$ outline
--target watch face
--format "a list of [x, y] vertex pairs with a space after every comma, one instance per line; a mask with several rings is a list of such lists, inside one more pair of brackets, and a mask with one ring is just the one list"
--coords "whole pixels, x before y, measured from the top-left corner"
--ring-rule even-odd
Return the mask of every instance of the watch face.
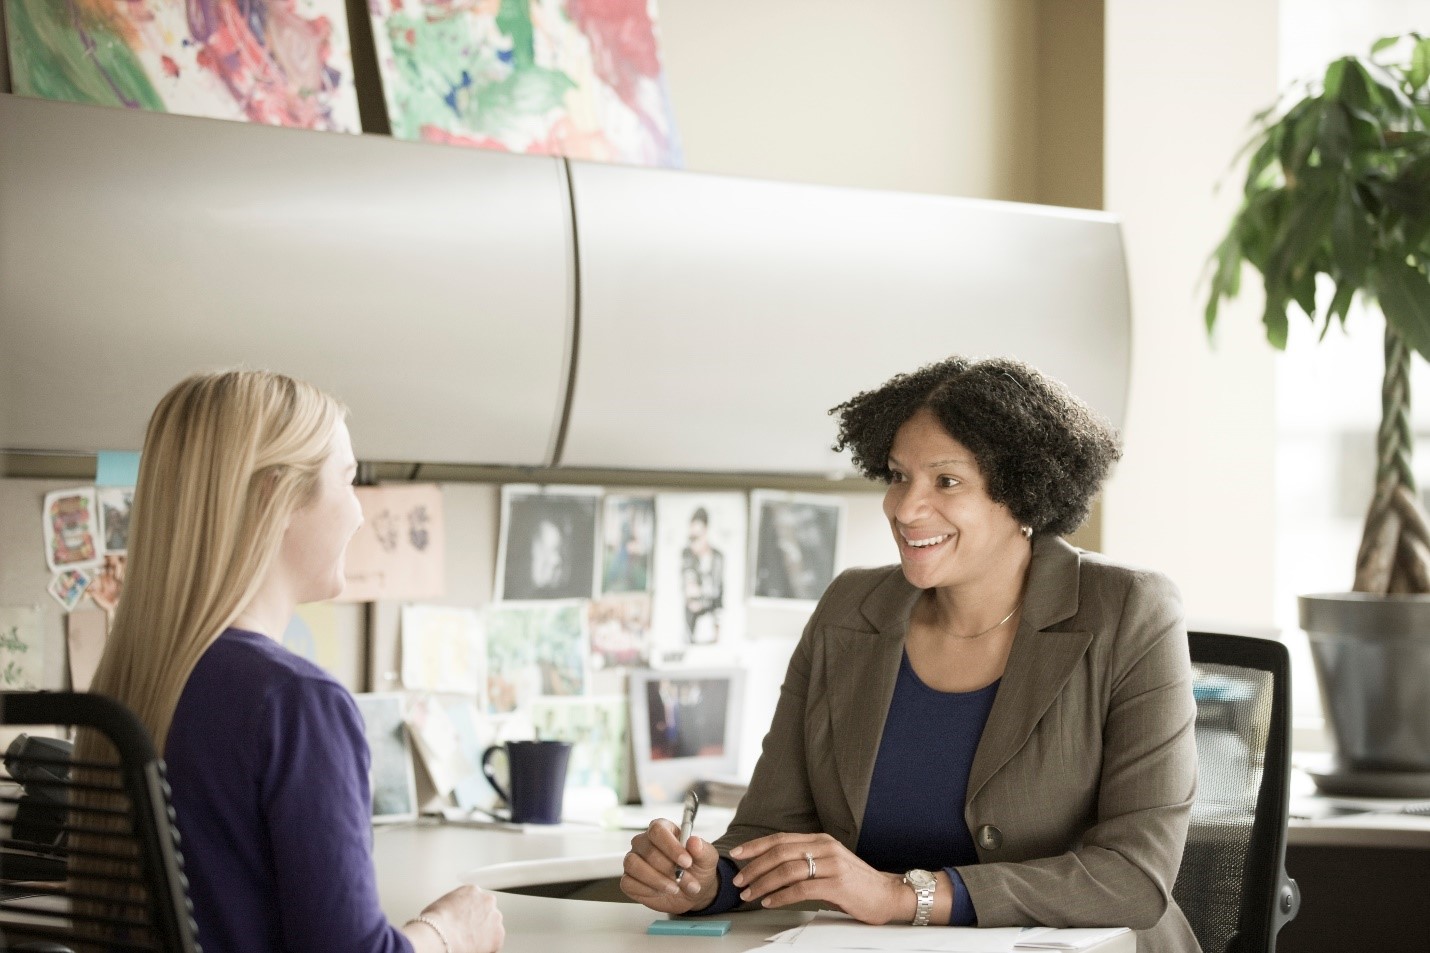
[[919, 869], [914, 869], [906, 872], [904, 879], [911, 885], [916, 888], [921, 889], [934, 886], [936, 882], [934, 875], [928, 871]]

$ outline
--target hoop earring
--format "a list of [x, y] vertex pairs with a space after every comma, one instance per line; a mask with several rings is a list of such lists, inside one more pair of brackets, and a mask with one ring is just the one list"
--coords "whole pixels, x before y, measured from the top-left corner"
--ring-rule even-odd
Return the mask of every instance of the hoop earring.
[[1020, 530], [1025, 539], [1031, 540], [1033, 534], [1033, 530], [1031, 526], [1023, 525]]

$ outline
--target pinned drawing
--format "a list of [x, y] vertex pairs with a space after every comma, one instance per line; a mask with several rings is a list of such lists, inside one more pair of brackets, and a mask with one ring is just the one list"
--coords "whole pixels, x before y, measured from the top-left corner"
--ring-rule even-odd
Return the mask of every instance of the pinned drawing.
[[101, 562], [101, 538], [99, 532], [97, 498], [93, 486], [75, 489], [54, 491], [45, 495], [43, 509], [43, 530], [46, 560], [52, 572], [58, 573], [67, 569], [85, 568], [97, 565]]
[[518, 152], [666, 167], [681, 165], [681, 152], [661, 61], [655, 0], [506, 0], [502, 2], [451, 3], [440, 0], [369, 0], [379, 69], [394, 137]]
[[337, 602], [368, 602], [382, 600], [416, 600], [438, 598], [445, 594], [445, 526], [441, 488], [432, 484], [389, 485], [356, 488], [365, 521], [351, 540], [345, 554], [345, 587]]
[[43, 671], [42, 645], [38, 610], [33, 606], [0, 606], [0, 690], [34, 690], [40, 687]]
[[190, 0], [184, 4], [158, 0], [6, 0], [5, 13], [13, 92], [42, 98], [311, 129], [356, 133], [361, 132], [344, 0]]

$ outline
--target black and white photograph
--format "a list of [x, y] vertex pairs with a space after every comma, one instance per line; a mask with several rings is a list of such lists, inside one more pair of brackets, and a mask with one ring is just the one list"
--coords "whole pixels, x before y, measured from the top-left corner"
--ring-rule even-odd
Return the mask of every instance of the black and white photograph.
[[401, 693], [364, 693], [353, 696], [365, 723], [365, 731], [371, 754], [371, 783], [372, 819], [374, 823], [383, 823], [415, 820], [418, 815], [414, 760], [406, 725], [406, 698]]
[[513, 601], [593, 598], [596, 585], [597, 524], [601, 489], [588, 487], [540, 487], [533, 485], [504, 485], [501, 494], [501, 517], [495, 591], [496, 600]]
[[839, 561], [844, 511], [843, 501], [835, 497], [756, 490], [751, 493], [751, 536], [752, 542], [750, 593], [753, 601], [810, 606], [819, 599], [832, 580]]
[[656, 641], [667, 649], [727, 646], [743, 637], [747, 501], [743, 493], [713, 492], [709, 493], [665, 493], [656, 496], [656, 567], [654, 620]]
[[740, 736], [740, 716], [743, 709], [744, 672], [738, 668], [675, 670], [631, 670], [630, 677], [631, 733], [637, 782], [644, 803], [663, 803], [679, 800], [697, 780], [734, 775], [738, 763]]

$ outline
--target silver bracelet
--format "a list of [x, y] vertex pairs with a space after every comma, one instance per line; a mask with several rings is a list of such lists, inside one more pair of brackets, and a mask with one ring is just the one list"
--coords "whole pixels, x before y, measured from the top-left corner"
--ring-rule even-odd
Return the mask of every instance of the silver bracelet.
[[429, 927], [438, 937], [443, 947], [444, 953], [452, 953], [452, 948], [447, 939], [444, 933], [434, 920], [425, 914], [421, 914], [409, 920], [404, 926], [416, 923], [420, 923]]

